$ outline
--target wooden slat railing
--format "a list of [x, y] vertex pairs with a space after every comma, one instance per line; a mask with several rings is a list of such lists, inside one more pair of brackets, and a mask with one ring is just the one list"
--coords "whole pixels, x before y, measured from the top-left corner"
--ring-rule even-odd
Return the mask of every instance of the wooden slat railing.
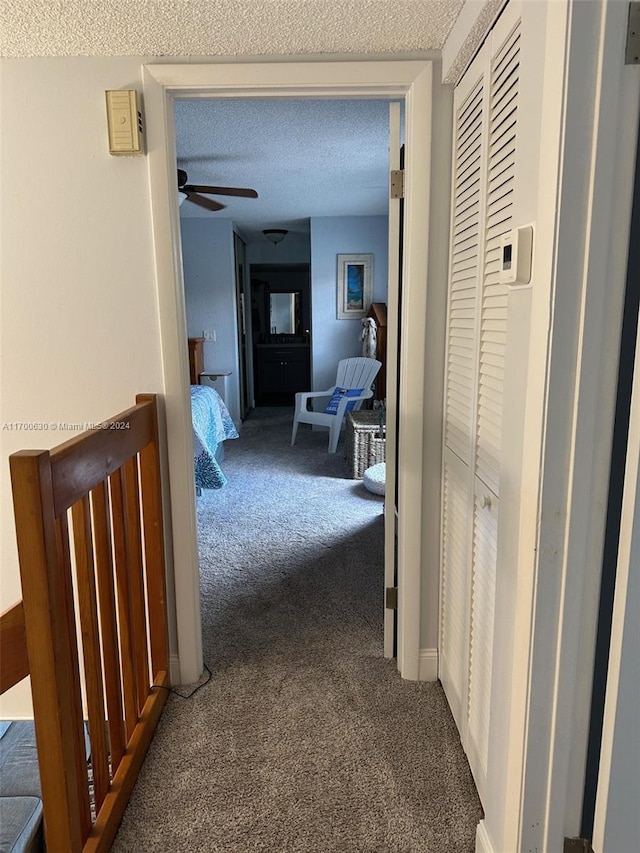
[[[3, 617], [3, 626], [18, 642], [26, 636], [43, 799], [46, 841], [49, 853], [73, 853], [109, 850], [166, 699], [169, 684], [164, 545], [156, 396], [138, 395], [137, 405], [109, 420], [103, 428], [86, 432], [50, 451], [21, 451], [10, 457], [23, 601]], [[25, 675], [25, 663], [16, 651], [12, 667], [2, 666], [2, 689]], [[95, 816], [92, 820], [84, 728], [85, 716], [88, 722]]]

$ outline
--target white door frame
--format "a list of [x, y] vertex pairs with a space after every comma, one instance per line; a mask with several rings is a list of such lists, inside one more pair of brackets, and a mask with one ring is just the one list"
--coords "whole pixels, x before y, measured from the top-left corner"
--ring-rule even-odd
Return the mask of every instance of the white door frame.
[[[176, 199], [173, 100], [178, 97], [274, 97], [281, 96], [337, 98], [382, 97], [405, 99], [407, 147], [405, 201], [406, 218], [404, 264], [402, 351], [399, 355], [403, 380], [398, 403], [401, 427], [399, 441], [399, 565], [398, 666], [403, 677], [417, 678], [419, 665], [424, 376], [429, 213], [432, 64], [429, 59], [338, 62], [274, 62], [144, 65], [143, 76], [151, 195], [166, 405], [178, 642], [180, 682], [193, 683], [202, 672], [202, 644], [190, 411], [188, 392], [187, 340], [178, 207]], [[396, 347], [395, 330], [389, 329], [389, 349]], [[389, 411], [388, 423], [393, 423], [395, 412]]]
[[[540, 479], [537, 537], [529, 640], [531, 651], [526, 705], [519, 838], [521, 849], [559, 850], [564, 836], [578, 836], [580, 827], [599, 592], [617, 382], [617, 371], [625, 287], [640, 91], [640, 69], [623, 64], [628, 5], [610, 0], [599, 3], [566, 2], [548, 4], [549, 40], [564, 32], [566, 48], [557, 50], [558, 68], [547, 67], [548, 92], [562, 92], [556, 214], [551, 257], [552, 309], [545, 322], [543, 306], [538, 302], [534, 323], [545, 324], [550, 336], [544, 395], [544, 435], [539, 464], [530, 460]], [[540, 172], [552, 152], [544, 151]]]

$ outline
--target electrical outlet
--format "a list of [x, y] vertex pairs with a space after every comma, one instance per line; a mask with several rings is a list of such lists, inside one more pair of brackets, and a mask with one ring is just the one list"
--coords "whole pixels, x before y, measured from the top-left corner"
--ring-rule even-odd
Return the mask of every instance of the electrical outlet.
[[215, 330], [206, 330], [204, 331], [203, 332], [203, 336], [205, 341], [216, 341], [216, 334]]

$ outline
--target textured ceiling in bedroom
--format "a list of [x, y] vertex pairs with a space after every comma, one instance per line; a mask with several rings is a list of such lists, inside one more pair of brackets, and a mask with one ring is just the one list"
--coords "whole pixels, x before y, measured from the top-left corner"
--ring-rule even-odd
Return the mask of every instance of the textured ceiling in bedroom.
[[197, 99], [177, 101], [175, 105], [176, 145], [179, 167], [188, 171], [189, 183], [252, 187], [260, 193], [257, 200], [216, 196], [216, 200], [227, 204], [226, 210], [211, 213], [187, 201], [180, 207], [182, 217], [231, 217], [247, 236], [269, 227], [283, 227], [293, 231], [307, 231], [309, 217], [328, 216], [386, 215], [388, 207], [388, 150], [389, 102], [385, 100], [278, 99]]
[[369, 53], [405, 52], [441, 49], [463, 5], [464, 0], [0, 0], [0, 55], [10, 57], [55, 56], [210, 56]]

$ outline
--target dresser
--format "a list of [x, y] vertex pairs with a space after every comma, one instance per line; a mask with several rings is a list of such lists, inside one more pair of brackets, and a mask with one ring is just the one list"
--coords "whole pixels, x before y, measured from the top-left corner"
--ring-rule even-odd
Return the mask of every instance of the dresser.
[[256, 348], [256, 395], [259, 402], [266, 403], [293, 403], [294, 394], [299, 391], [308, 391], [310, 387], [310, 347], [307, 343], [277, 344], [258, 344]]

